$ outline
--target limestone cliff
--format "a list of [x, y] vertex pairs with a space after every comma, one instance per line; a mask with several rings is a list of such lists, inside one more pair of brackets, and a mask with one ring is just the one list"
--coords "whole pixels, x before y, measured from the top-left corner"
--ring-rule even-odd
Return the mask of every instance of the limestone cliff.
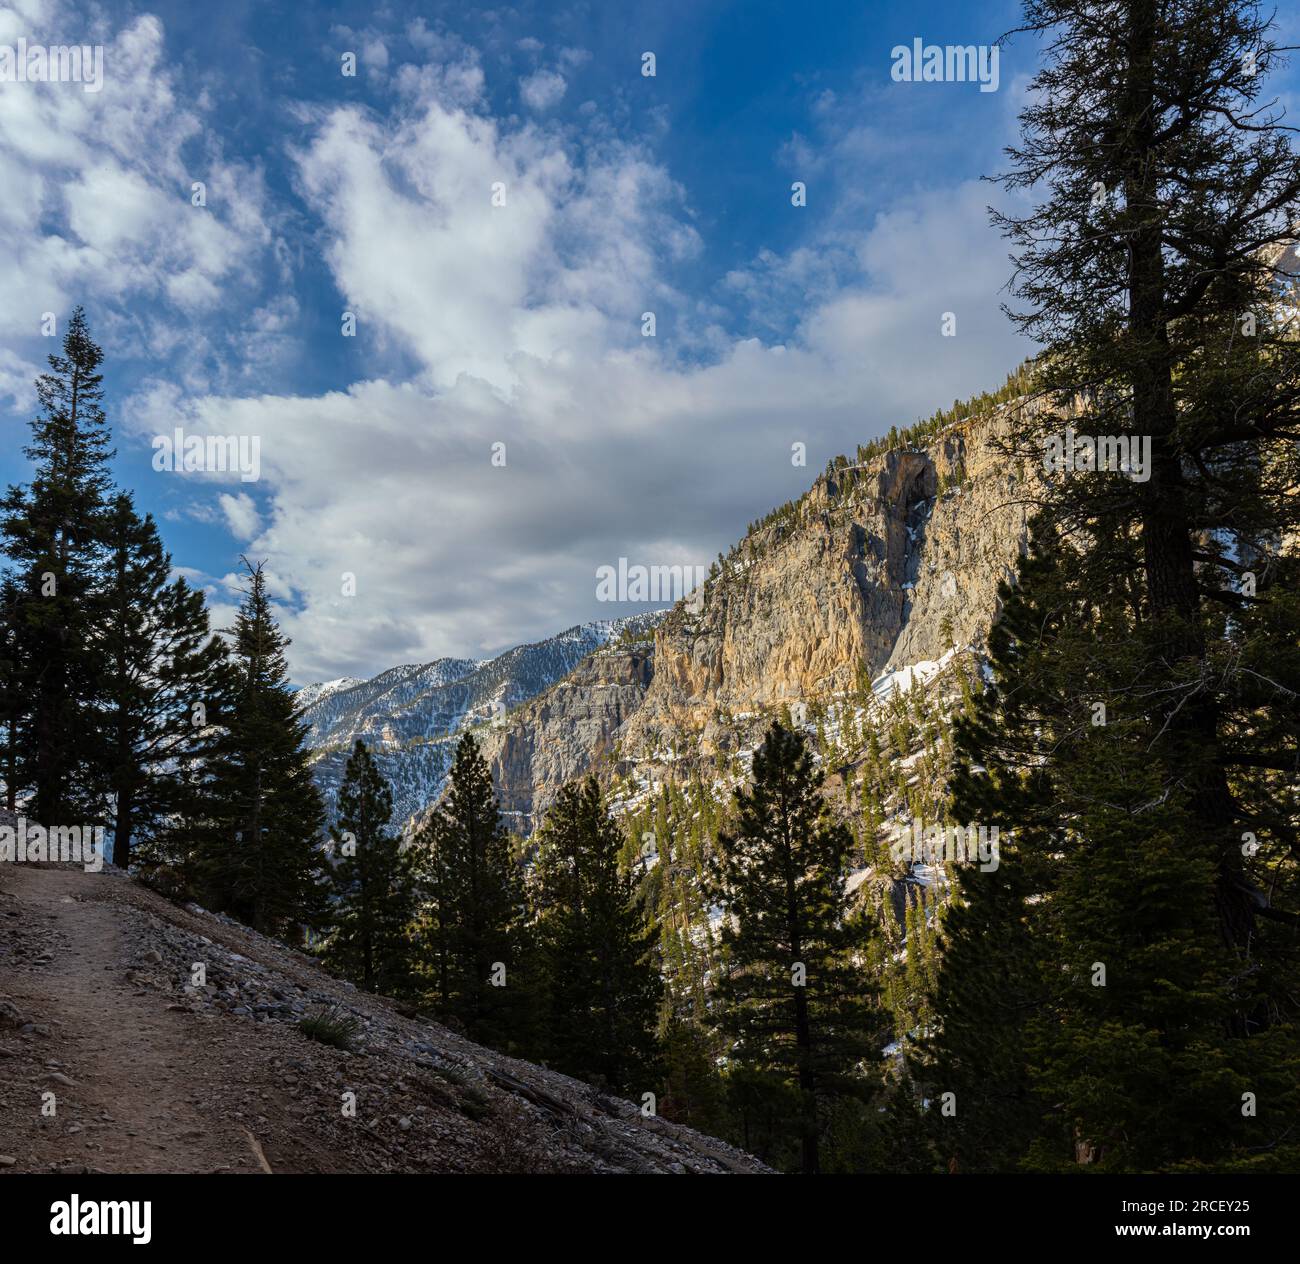
[[515, 827], [526, 833], [565, 782], [586, 772], [597, 758], [609, 750], [613, 737], [643, 703], [652, 675], [650, 644], [638, 647], [601, 649], [589, 656], [564, 680], [514, 714], [503, 725], [486, 730], [479, 739], [500, 795], [502, 809]]
[[682, 757], [711, 759], [748, 745], [763, 716], [783, 704], [829, 700], [878, 675], [941, 656], [953, 643], [980, 648], [997, 613], [997, 583], [1011, 575], [1026, 542], [1027, 498], [1034, 472], [1017, 469], [997, 448], [1005, 413], [998, 411], [951, 427], [922, 444], [894, 449], [858, 465], [839, 465], [820, 477], [800, 501], [745, 537], [705, 587], [702, 602], [678, 604], [655, 630], [653, 650], [599, 651], [556, 686], [515, 714], [489, 741], [489, 757], [504, 805], [525, 829], [536, 822], [563, 782], [611, 755], [623, 773], [639, 770], [653, 778], [655, 766]]

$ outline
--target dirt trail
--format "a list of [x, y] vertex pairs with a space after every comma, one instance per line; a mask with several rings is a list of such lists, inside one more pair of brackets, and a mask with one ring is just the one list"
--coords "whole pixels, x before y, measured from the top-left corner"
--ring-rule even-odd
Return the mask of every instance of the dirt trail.
[[[324, 972], [312, 958], [193, 905], [179, 906], [115, 870], [89, 874], [71, 866], [0, 864], [0, 1174], [29, 1171], [176, 1172], [762, 1172], [762, 1164], [724, 1143], [639, 1111], [637, 1106], [555, 1072], [485, 1048], [389, 999], [363, 993]], [[307, 1038], [301, 1021], [322, 1014], [352, 1026], [342, 1048]], [[43, 1095], [53, 1092], [58, 1110], [53, 1117], [41, 1114]]]
[[[260, 1171], [246, 1132], [224, 1120], [211, 1118], [195, 1102], [210, 1063], [210, 1038], [192, 1013], [166, 1009], [159, 996], [128, 978], [141, 964], [126, 940], [113, 906], [100, 900], [104, 879], [73, 870], [7, 865], [4, 888], [11, 898], [6, 908], [52, 944], [20, 970], [0, 968], [0, 982], [17, 1007], [50, 1033], [37, 1045], [43, 1065], [25, 1094], [13, 1094], [0, 1121], [0, 1152], [11, 1153], [27, 1113], [27, 1138], [50, 1164], [81, 1150], [88, 1166], [114, 1172]], [[42, 1093], [55, 1093], [56, 1116], [41, 1117]], [[0, 1069], [8, 1073], [13, 1063], [6, 1059]], [[6, 1074], [10, 1090], [19, 1086]]]

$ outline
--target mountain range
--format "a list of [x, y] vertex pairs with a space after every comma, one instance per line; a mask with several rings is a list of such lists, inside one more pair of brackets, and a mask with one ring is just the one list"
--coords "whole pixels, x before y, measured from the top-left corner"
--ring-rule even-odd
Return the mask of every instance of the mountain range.
[[459, 732], [476, 726], [504, 809], [521, 834], [534, 828], [564, 782], [593, 769], [625, 788], [623, 806], [690, 773], [734, 783], [771, 717], [788, 708], [797, 719], [851, 702], [858, 714], [917, 682], [930, 683], [958, 653], [977, 659], [998, 612], [997, 583], [1012, 578], [1027, 541], [1027, 513], [1039, 471], [1008, 463], [1000, 445], [1008, 408], [1024, 406], [1006, 389], [967, 406], [942, 427], [921, 428], [832, 463], [802, 497], [754, 524], [704, 584], [702, 596], [663, 611], [577, 627], [486, 661], [451, 660], [394, 668], [368, 681], [337, 680], [301, 690], [320, 782], [331, 802], [351, 743], [359, 736], [373, 746], [394, 788], [397, 820], [411, 827], [440, 795]]
[[578, 625], [538, 642], [521, 645], [484, 660], [446, 658], [391, 668], [368, 680], [346, 678], [305, 686], [297, 693], [313, 754], [315, 775], [331, 810], [349, 753], [357, 739], [365, 741], [388, 778], [394, 793], [394, 821], [404, 824], [441, 792], [459, 734], [466, 728], [502, 725], [512, 710], [556, 684], [596, 650], [612, 641], [645, 635], [664, 617], [664, 610]]

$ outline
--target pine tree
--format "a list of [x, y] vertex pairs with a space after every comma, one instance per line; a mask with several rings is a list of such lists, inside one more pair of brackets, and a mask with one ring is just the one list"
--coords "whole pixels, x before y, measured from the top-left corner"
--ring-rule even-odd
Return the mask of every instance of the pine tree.
[[635, 878], [618, 864], [625, 838], [608, 814], [595, 778], [563, 786], [541, 829], [535, 871], [536, 924], [547, 987], [549, 1010], [548, 1059], [564, 1072], [627, 1094], [650, 1091], [656, 1051], [655, 1022], [662, 987], [653, 953], [655, 934], [636, 902]]
[[[1029, 0], [1024, 26], [1044, 38], [1044, 58], [1004, 183], [1012, 189], [1045, 190], [1045, 197], [1024, 217], [995, 216], [1016, 248], [1018, 325], [1046, 348], [1036, 363], [1035, 406], [1012, 412], [1014, 456], [1042, 463], [1047, 443], [1071, 425], [1078, 434], [1150, 440], [1150, 461], [1141, 478], [1082, 470], [1052, 478], [1042, 503], [1048, 527], [1072, 536], [1095, 521], [1134, 526], [1142, 615], [1133, 632], [1142, 643], [1152, 759], [1164, 772], [1165, 786], [1187, 790], [1187, 825], [1216, 855], [1215, 916], [1245, 968], [1277, 935], [1262, 922], [1298, 924], [1285, 892], [1264, 881], [1268, 860], [1242, 856], [1239, 840], [1261, 813], [1278, 820], [1285, 778], [1251, 783], [1264, 802], [1243, 803], [1236, 789], [1248, 769], [1295, 770], [1294, 750], [1264, 745], [1251, 725], [1239, 726], [1234, 717], [1260, 699], [1259, 681], [1238, 668], [1230, 648], [1236, 615], [1273, 599], [1300, 521], [1300, 460], [1295, 441], [1300, 409], [1300, 347], [1290, 320], [1297, 276], [1289, 250], [1300, 214], [1300, 158], [1266, 92], [1267, 74], [1283, 55], [1266, 16], [1250, 0]], [[1289, 989], [1280, 979], [1271, 996], [1240, 1005], [1232, 1022], [1242, 1038], [1266, 1023]], [[1084, 564], [1099, 590], [1121, 585], [1120, 560], [1093, 554]], [[1276, 859], [1290, 844], [1271, 838], [1262, 855]], [[1287, 682], [1271, 701], [1283, 704]]]
[[[946, 1144], [970, 1167], [1093, 1165], [1122, 1169], [1295, 1162], [1297, 896], [1294, 725], [1274, 719], [1298, 697], [1296, 608], [1283, 591], [1296, 566], [1300, 349], [1280, 310], [1294, 281], [1285, 257], [1300, 207], [1300, 162], [1260, 93], [1279, 50], [1253, 4], [1200, 0], [1067, 4], [1046, 0], [1027, 4], [1027, 28], [1046, 36], [1046, 53], [1007, 184], [1049, 191], [1030, 216], [1000, 221], [1018, 248], [1019, 322], [1047, 348], [1035, 366], [1035, 399], [1011, 413], [1011, 456], [1037, 463], [1062, 432], [1150, 440], [1150, 459], [1137, 479], [1119, 471], [1064, 470], [1048, 480], [1032, 529], [1036, 541], [993, 648], [996, 684], [961, 731], [953, 797], [958, 811], [1015, 826], [997, 881], [968, 873], [963, 903], [950, 914], [938, 999], [943, 1026], [927, 1091], [954, 1090], [958, 1109]], [[1244, 1092], [1260, 1104], [1250, 1117], [1240, 1109]]]
[[99, 819], [100, 804], [91, 770], [99, 756], [98, 699], [101, 665], [93, 629], [99, 612], [98, 576], [103, 560], [103, 512], [110, 481], [106, 466], [112, 455], [102, 402], [102, 351], [90, 337], [82, 308], [72, 314], [59, 354], [49, 355], [50, 371], [35, 382], [42, 414], [31, 423], [32, 440], [24, 452], [36, 465], [30, 489], [12, 486], [0, 506], [0, 533], [10, 565], [8, 577], [16, 595], [10, 638], [10, 683], [24, 701], [18, 718], [14, 777], [19, 791], [29, 791], [28, 814], [46, 824]]
[[725, 1101], [731, 1125], [728, 1134], [738, 1146], [779, 1171], [797, 1170], [801, 1162], [802, 1102], [798, 1088], [782, 1073], [761, 1070], [733, 1059], [726, 1065], [724, 1073]]
[[21, 612], [20, 589], [10, 576], [0, 578], [0, 744], [0, 774], [5, 784], [5, 809], [12, 813], [16, 811], [19, 785], [20, 730], [26, 702], [22, 670]]
[[[1003, 588], [1004, 614], [990, 641], [994, 685], [977, 703], [975, 719], [958, 722], [953, 811], [962, 819], [1004, 825], [1000, 867], [993, 873], [965, 870], [958, 885], [962, 897], [948, 913], [936, 1004], [943, 1021], [925, 1077], [928, 1096], [956, 1108], [932, 1114], [934, 1142], [960, 1171], [1066, 1167], [1082, 1162], [1116, 1170], [1151, 1170], [1192, 1163], [1292, 1162], [1295, 1148], [1282, 1144], [1298, 1119], [1294, 1031], [1279, 1023], [1247, 1040], [1234, 1036], [1232, 1017], [1268, 975], [1242, 976], [1216, 921], [1217, 852], [1193, 826], [1187, 792], [1171, 792], [1150, 753], [1151, 717], [1144, 712], [1145, 648], [1132, 630], [1141, 602], [1140, 582], [1121, 597], [1092, 583], [1068, 541], [1043, 537], [1042, 523], [1017, 589]], [[1252, 1131], [1268, 1136], [1267, 1154], [1250, 1161]], [[1238, 1110], [1247, 1091], [1261, 1102], [1252, 1118]], [[1125, 541], [1117, 537], [1098, 553], [1125, 553]]]
[[197, 879], [204, 899], [266, 934], [285, 935], [297, 926], [318, 924], [324, 914], [323, 855], [321, 845], [325, 811], [304, 750], [306, 733], [289, 686], [284, 650], [289, 643], [276, 624], [270, 605], [263, 566], [246, 563], [248, 580], [232, 637], [232, 654], [223, 692], [222, 727], [203, 770], [203, 814], [192, 832], [196, 843]]
[[[971, 1172], [1013, 1170], [1041, 1132], [1043, 1107], [1029, 1069], [1029, 1029], [1033, 1014], [1048, 1003], [1049, 991], [1040, 927], [1043, 898], [1055, 881], [1050, 861], [1062, 816], [1054, 774], [1042, 764], [1038, 743], [1050, 746], [1058, 737], [1057, 728], [1043, 734], [1040, 717], [1055, 707], [1053, 692], [1065, 683], [1034, 665], [1036, 647], [1073, 623], [1091, 628], [1093, 607], [1077, 589], [1067, 593], [1068, 569], [1040, 544], [1021, 565], [1018, 585], [1001, 587], [1002, 616], [990, 635], [991, 686], [975, 698], [975, 714], [960, 716], [955, 726], [956, 763], [951, 780], [953, 819], [1001, 828], [999, 866], [990, 873], [964, 866], [955, 874], [957, 895], [942, 918], [944, 945], [934, 999], [943, 1030], [924, 1045], [923, 1090], [933, 1104], [928, 1116], [936, 1146], [952, 1171]], [[1066, 728], [1080, 731], [1092, 715], [1087, 711]]]
[[897, 1079], [889, 1081], [883, 1100], [883, 1107], [875, 1122], [880, 1126], [878, 1151], [869, 1170], [909, 1174], [930, 1174], [943, 1170], [957, 1170], [952, 1168], [942, 1169], [928, 1129], [923, 1100], [918, 1089], [905, 1070]]
[[394, 996], [407, 992], [412, 978], [413, 952], [410, 929], [416, 908], [416, 878], [413, 854], [387, 829], [392, 815], [392, 792], [363, 742], [358, 739], [348, 760], [338, 796], [338, 816], [330, 831], [335, 861], [331, 876], [336, 902], [332, 910], [333, 930], [323, 948], [327, 966], [367, 991]]
[[426, 956], [438, 1014], [455, 1020], [473, 1040], [518, 1052], [528, 1044], [530, 1016], [530, 967], [525, 950], [524, 901], [521, 867], [512, 854], [512, 840], [502, 821], [490, 774], [473, 735], [466, 733], [458, 743], [445, 797], [434, 809], [416, 842], [425, 855], [423, 883], [427, 899], [423, 918]]
[[773, 1077], [794, 1087], [799, 1099], [800, 1166], [805, 1173], [818, 1172], [820, 1139], [830, 1102], [839, 1097], [867, 1097], [873, 1083], [860, 1067], [876, 1063], [885, 1040], [885, 1021], [861, 962], [870, 936], [866, 922], [854, 914], [845, 886], [852, 836], [829, 812], [819, 792], [825, 775], [815, 768], [801, 735], [775, 722], [754, 757], [752, 790], [737, 792], [735, 830], [720, 834], [710, 880], [712, 900], [726, 909], [721, 938], [726, 973], [716, 986], [721, 1024], [732, 1045], [729, 1056], [751, 1073]]
[[727, 1123], [724, 1105], [724, 1082], [718, 1070], [713, 1041], [700, 1025], [673, 1016], [666, 1025], [661, 1039], [663, 1074], [662, 1088], [658, 1102], [658, 1113], [663, 1117], [686, 1125], [710, 1135], [721, 1135]]
[[103, 716], [102, 778], [109, 795], [114, 863], [125, 869], [130, 862], [133, 841], [141, 836], [147, 839], [177, 817], [189, 816], [198, 808], [190, 792], [195, 764], [206, 752], [209, 733], [220, 717], [208, 711], [217, 707], [226, 654], [224, 643], [210, 633], [203, 596], [180, 577], [171, 580], [171, 558], [164, 550], [151, 516], [139, 517], [128, 494], [120, 492], [105, 515], [104, 541], [107, 555], [101, 598], [102, 627], [99, 634], [104, 669], [101, 681]]

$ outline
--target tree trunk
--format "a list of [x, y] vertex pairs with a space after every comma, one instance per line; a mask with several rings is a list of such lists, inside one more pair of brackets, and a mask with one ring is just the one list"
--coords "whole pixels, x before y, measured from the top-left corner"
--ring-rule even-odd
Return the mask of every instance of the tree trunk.
[[[1152, 615], [1153, 648], [1172, 673], [1193, 664], [1204, 670], [1206, 655], [1191, 526], [1184, 501], [1185, 483], [1173, 436], [1177, 421], [1172, 359], [1166, 325], [1166, 285], [1162, 247], [1161, 193], [1154, 187], [1150, 157], [1156, 123], [1152, 66], [1158, 37], [1155, 7], [1151, 0], [1133, 0], [1129, 7], [1129, 78], [1126, 111], [1131, 129], [1123, 191], [1134, 222], [1129, 237], [1130, 340], [1133, 431], [1152, 434], [1152, 472], [1140, 495], [1145, 585]], [[1219, 723], [1218, 704], [1210, 692], [1190, 684], [1198, 692], [1172, 696], [1165, 709], [1163, 730], [1156, 748], [1171, 780], [1182, 780], [1191, 786], [1190, 805], [1206, 837], [1220, 836], [1219, 875], [1215, 898], [1223, 940], [1241, 954], [1248, 950], [1254, 920], [1248, 894], [1239, 880], [1240, 856], [1232, 840], [1233, 802], [1217, 747]]]
[[124, 870], [128, 867], [130, 859], [133, 828], [134, 805], [133, 798], [129, 791], [119, 791], [114, 826], [114, 865]]
[[6, 810], [12, 814], [16, 812], [16, 803], [18, 772], [17, 755], [17, 720], [16, 711], [10, 713], [7, 729], [6, 770]]
[[805, 987], [795, 988], [796, 1042], [799, 1060], [798, 1080], [801, 1094], [802, 1170], [804, 1174], [817, 1174], [819, 1170], [819, 1144], [817, 1120], [815, 1075], [811, 1063], [812, 1041]]

